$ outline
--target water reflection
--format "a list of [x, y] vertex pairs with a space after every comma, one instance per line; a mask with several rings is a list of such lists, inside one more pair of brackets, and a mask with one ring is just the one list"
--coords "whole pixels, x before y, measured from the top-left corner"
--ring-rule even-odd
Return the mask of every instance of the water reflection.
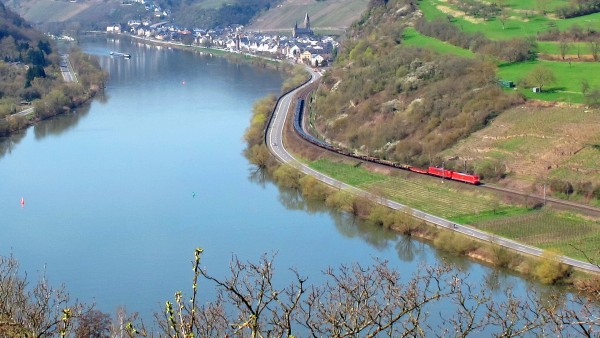
[[406, 235], [399, 235], [398, 240], [395, 247], [398, 254], [399, 259], [405, 262], [409, 262], [413, 261], [418, 258], [423, 259], [425, 254], [425, 244], [421, 242], [417, 241]]
[[333, 221], [336, 229], [338, 233], [347, 238], [359, 238], [378, 250], [384, 250], [394, 245], [398, 253], [399, 258], [403, 261], [413, 261], [417, 258], [424, 258], [425, 251], [424, 244], [414, 240], [408, 236], [399, 234], [367, 220], [363, 220], [351, 213], [336, 211], [327, 206], [321, 201], [308, 199], [304, 198], [299, 190], [278, 186], [264, 169], [257, 168], [249, 173], [249, 179], [250, 181], [264, 187], [269, 183], [274, 184], [277, 188], [279, 193], [278, 200], [286, 209], [291, 210], [303, 211], [311, 214], [318, 213], [327, 213]]
[[74, 110], [40, 122], [34, 125], [33, 129], [36, 140], [40, 140], [48, 136], [58, 136], [78, 125], [79, 122], [87, 116], [90, 110], [90, 104], [88, 103]]
[[26, 134], [26, 131], [20, 131], [18, 132], [11, 135], [12, 136], [4, 137], [0, 138], [0, 159], [6, 155], [11, 153], [16, 147], [24, 138]]

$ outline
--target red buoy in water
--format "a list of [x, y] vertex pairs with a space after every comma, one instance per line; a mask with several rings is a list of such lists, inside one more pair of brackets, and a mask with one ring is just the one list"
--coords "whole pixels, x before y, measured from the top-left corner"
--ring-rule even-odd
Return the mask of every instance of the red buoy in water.
[[24, 202], [24, 197], [22, 197], [20, 203], [22, 207], [24, 207], [25, 201]]

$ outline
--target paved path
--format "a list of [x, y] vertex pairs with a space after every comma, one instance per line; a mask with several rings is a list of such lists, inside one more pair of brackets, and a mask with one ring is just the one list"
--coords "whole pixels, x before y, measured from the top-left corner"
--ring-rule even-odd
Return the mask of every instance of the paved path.
[[[283, 145], [283, 130], [289, 115], [293, 114], [294, 97], [301, 89], [319, 79], [321, 75], [310, 68], [311, 80], [303, 86], [280, 98], [277, 106], [274, 111], [274, 115], [266, 132], [267, 145], [270, 150], [281, 162], [294, 167], [306, 174], [312, 176], [333, 187], [348, 191], [356, 195], [363, 196], [394, 209], [409, 213], [415, 217], [436, 225], [446, 228], [483, 241], [491, 242], [510, 249], [535, 256], [540, 256], [543, 250], [516, 242], [511, 240], [487, 233], [469, 226], [456, 224], [448, 220], [409, 207], [399, 203], [351, 186], [314, 170], [296, 159]], [[583, 270], [600, 273], [600, 268], [593, 264], [563, 256], [558, 257], [564, 263]]]

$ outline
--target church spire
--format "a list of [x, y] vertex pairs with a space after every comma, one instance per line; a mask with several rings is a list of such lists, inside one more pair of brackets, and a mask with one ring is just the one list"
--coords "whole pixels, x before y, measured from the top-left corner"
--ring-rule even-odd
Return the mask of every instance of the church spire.
[[306, 12], [304, 23], [305, 29], [310, 30], [310, 19], [308, 13]]

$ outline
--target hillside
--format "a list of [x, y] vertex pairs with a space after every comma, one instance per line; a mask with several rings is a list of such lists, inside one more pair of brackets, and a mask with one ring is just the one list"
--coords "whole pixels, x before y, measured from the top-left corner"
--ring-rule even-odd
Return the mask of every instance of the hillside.
[[281, 31], [290, 30], [296, 22], [301, 25], [307, 12], [310, 16], [312, 28], [318, 32], [330, 32], [340, 34], [361, 16], [367, 8], [369, 0], [327, 0], [323, 1], [309, 0], [284, 0], [279, 4], [260, 15], [248, 26], [249, 30], [270, 31]]
[[[37, 120], [47, 118], [66, 111], [81, 104], [101, 88], [106, 77], [101, 70], [97, 60], [83, 54], [74, 48], [70, 51], [69, 63], [77, 73], [77, 81], [67, 82], [63, 79], [62, 69], [67, 67], [64, 60], [58, 53], [53, 41], [34, 29], [22, 18], [0, 3], [0, 136], [4, 136], [22, 128]], [[17, 112], [30, 111], [33, 106], [33, 111], [26, 114]]]
[[71, 35], [81, 29], [88, 30], [104, 30], [108, 24], [126, 22], [130, 19], [138, 19], [147, 14], [142, 5], [124, 5], [122, 1], [114, 0], [91, 0], [74, 2], [66, 1], [42, 0], [6, 0], [5, 4], [14, 11], [18, 13], [25, 19], [33, 24], [40, 29], [46, 31], [50, 31], [56, 34], [61, 34], [64, 30], [68, 30]]
[[111, 0], [62, 1], [48, 0], [7, 0], [5, 4], [41, 29], [55, 33], [60, 33], [64, 30], [75, 33], [80, 30], [104, 30], [107, 25], [118, 23], [125, 24], [130, 20], [136, 20], [145, 19], [159, 21], [170, 20], [185, 27], [215, 28], [235, 24], [246, 24], [259, 13], [266, 11], [280, 0], [258, 0], [248, 1], [238, 0], [234, 1], [216, 0], [181, 1], [175, 0], [148, 2], [142, 4], [131, 1]]
[[[371, 1], [367, 14], [354, 24], [334, 66], [324, 78], [316, 97], [313, 115], [314, 132], [329, 141], [356, 152], [414, 165], [431, 165], [465, 169], [477, 173], [485, 180], [542, 194], [545, 183], [547, 191], [563, 197], [600, 205], [600, 162], [600, 135], [594, 128], [598, 122], [598, 111], [592, 107], [572, 106], [578, 101], [595, 106], [600, 95], [598, 79], [589, 75], [596, 73], [597, 63], [574, 57], [575, 49], [582, 55], [599, 38], [592, 26], [580, 31], [577, 24], [600, 14], [567, 19], [559, 19], [550, 10], [560, 11], [569, 1], [555, 1], [541, 13], [530, 4], [504, 1], [501, 8], [490, 1], [473, 2], [468, 0], [420, 1], [415, 7], [411, 1], [392, 0], [388, 1]], [[543, 47], [547, 55], [553, 52], [551, 44], [567, 44], [572, 54], [561, 57], [556, 54], [552, 61], [540, 60], [538, 50]], [[552, 74], [556, 79], [548, 79], [542, 93], [532, 93], [531, 87], [539, 84], [530, 73], [539, 68]], [[467, 14], [472, 6], [485, 6], [495, 15], [484, 19]], [[542, 47], [528, 34], [535, 25], [534, 20], [548, 24], [537, 35]], [[501, 89], [496, 80], [504, 78], [514, 81], [519, 89]], [[539, 103], [531, 99], [564, 100], [564, 103]], [[511, 15], [501, 23], [499, 17], [502, 10]], [[509, 28], [504, 36], [502, 25]]]

